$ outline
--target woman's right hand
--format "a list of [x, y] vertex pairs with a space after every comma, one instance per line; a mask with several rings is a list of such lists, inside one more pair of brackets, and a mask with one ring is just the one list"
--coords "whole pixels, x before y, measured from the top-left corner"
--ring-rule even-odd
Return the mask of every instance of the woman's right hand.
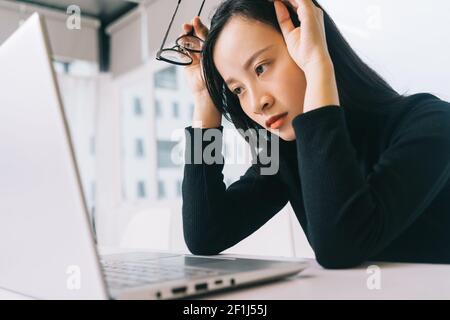
[[[188, 84], [193, 95], [195, 107], [194, 111], [192, 127], [208, 128], [215, 127], [219, 127], [221, 124], [221, 114], [214, 105], [212, 100], [207, 90], [205, 82], [204, 83], [203, 72], [201, 62], [201, 53], [189, 52], [189, 53], [192, 58], [192, 64], [183, 67]], [[203, 25], [199, 17], [196, 15], [189, 25], [186, 23], [182, 25], [183, 30], [183, 34], [186, 34], [194, 28], [194, 35], [205, 41], [209, 31], [207, 27]]]
[[[203, 75], [201, 63], [201, 53], [193, 52], [188, 52], [192, 58], [192, 64], [184, 66], [185, 73], [187, 80], [189, 86], [193, 95], [203, 95], [207, 93], [206, 85], [203, 79]], [[182, 26], [183, 32], [180, 36], [188, 33], [194, 26], [194, 35], [198, 37], [203, 40], [205, 40], [207, 36], [209, 31], [207, 27], [203, 24], [198, 16], [197, 16], [192, 19], [191, 23], [184, 23]]]

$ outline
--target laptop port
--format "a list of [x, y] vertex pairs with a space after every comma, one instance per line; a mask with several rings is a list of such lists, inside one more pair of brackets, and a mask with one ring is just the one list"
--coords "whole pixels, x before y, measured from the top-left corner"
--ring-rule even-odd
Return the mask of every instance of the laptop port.
[[195, 285], [195, 289], [196, 291], [205, 290], [208, 288], [208, 284], [206, 283], [200, 283]]
[[235, 280], [233, 277], [230, 281], [231, 286], [232, 285], [235, 285]]
[[172, 289], [172, 293], [175, 294], [185, 293], [187, 291], [187, 287], [185, 286], [181, 286], [183, 287], [177, 287]]
[[220, 285], [223, 284], [223, 280], [216, 280], [215, 283], [216, 285]]

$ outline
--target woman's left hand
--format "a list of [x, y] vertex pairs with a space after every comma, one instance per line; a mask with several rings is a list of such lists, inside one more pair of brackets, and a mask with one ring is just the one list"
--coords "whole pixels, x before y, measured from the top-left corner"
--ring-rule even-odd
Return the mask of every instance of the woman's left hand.
[[[275, 10], [280, 27], [287, 46], [288, 51], [292, 58], [301, 69], [305, 71], [317, 68], [324, 64], [332, 64], [331, 59], [327, 47], [323, 15], [323, 11], [319, 8], [315, 6], [311, 0], [284, 0], [282, 1], [274, 1]], [[297, 11], [298, 18], [301, 23], [301, 27], [295, 27], [291, 19], [288, 11], [285, 2], [289, 4]]]
[[[305, 112], [327, 105], [339, 105], [339, 100], [338, 96], [333, 64], [328, 50], [325, 31], [323, 11], [319, 8], [315, 6], [312, 0], [275, 0], [274, 4], [277, 17], [288, 51], [293, 60], [302, 70], [305, 74], [307, 82], [307, 91], [305, 95], [304, 113]], [[285, 3], [283, 2], [287, 2], [296, 10], [301, 26], [296, 28], [291, 19]]]

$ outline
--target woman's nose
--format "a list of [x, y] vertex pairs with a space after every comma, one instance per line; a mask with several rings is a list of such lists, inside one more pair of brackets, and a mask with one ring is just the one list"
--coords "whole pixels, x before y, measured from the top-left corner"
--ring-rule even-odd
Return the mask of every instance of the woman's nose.
[[273, 99], [270, 95], [266, 94], [259, 99], [260, 100], [255, 100], [256, 102], [254, 106], [254, 113], [257, 114], [262, 114], [273, 105]]

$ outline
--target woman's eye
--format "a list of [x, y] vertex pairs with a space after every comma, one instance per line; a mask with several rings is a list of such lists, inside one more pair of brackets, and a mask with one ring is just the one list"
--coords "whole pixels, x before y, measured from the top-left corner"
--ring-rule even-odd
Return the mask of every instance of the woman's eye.
[[[264, 67], [266, 67], [268, 63], [264, 63], [260, 65], [255, 68], [255, 70], [258, 75], [263, 72]], [[233, 90], [232, 91], [235, 95], [239, 95], [242, 93], [240, 92], [241, 88], [239, 87]]]
[[[256, 73], [258, 74], [259, 73], [258, 70], [262, 70], [262, 67], [266, 66], [268, 64], [264, 63], [260, 65], [255, 68]], [[261, 72], [262, 74], [262, 71]]]
[[239, 95], [241, 93], [236, 91], [240, 90], [240, 88], [239, 86], [238, 88], [237, 88], [232, 91], [235, 95]]

